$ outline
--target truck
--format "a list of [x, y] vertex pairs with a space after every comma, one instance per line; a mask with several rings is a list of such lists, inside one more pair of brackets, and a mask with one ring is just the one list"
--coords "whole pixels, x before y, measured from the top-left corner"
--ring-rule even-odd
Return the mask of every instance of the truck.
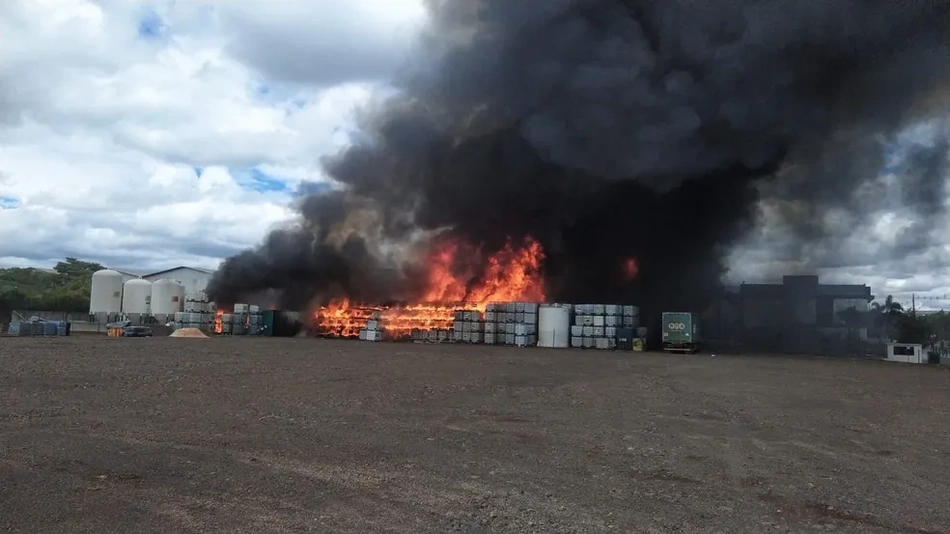
[[662, 346], [664, 351], [694, 353], [698, 351], [701, 343], [700, 322], [698, 314], [691, 312], [663, 312], [662, 317]]

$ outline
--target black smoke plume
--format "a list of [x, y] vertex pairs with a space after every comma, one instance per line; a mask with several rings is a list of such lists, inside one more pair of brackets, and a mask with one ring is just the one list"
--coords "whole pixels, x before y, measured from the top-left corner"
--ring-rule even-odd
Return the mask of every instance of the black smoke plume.
[[[703, 306], [719, 286], [728, 249], [754, 227], [761, 195], [809, 208], [787, 211], [783, 220], [798, 241], [822, 240], [821, 212], [835, 207], [861, 211], [854, 198], [882, 167], [881, 140], [915, 119], [930, 117], [945, 101], [949, 53], [950, 3], [859, 0], [686, 1], [584, 0], [430, 0], [429, 19], [410, 69], [396, 83], [400, 95], [375, 104], [359, 116], [365, 138], [324, 162], [325, 171], [340, 187], [304, 199], [297, 225], [271, 233], [262, 245], [224, 261], [209, 290], [221, 302], [269, 288], [282, 290], [284, 306], [301, 308], [317, 297], [344, 295], [367, 302], [411, 299], [418, 288], [411, 266], [435, 231], [443, 231], [489, 251], [501, 248], [507, 239], [530, 236], [541, 242], [546, 253], [544, 269], [551, 300], [575, 302], [636, 302], [650, 312]], [[630, 283], [620, 267], [628, 257], [638, 258], [640, 274]], [[919, 172], [914, 180], [941, 180], [945, 177]], [[910, 195], [904, 200], [928, 203], [929, 195]]]

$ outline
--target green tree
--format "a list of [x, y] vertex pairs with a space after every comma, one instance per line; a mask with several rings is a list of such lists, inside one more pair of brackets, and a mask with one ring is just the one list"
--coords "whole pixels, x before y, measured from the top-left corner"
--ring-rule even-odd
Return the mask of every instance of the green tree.
[[932, 345], [932, 328], [926, 318], [915, 313], [900, 314], [895, 322], [895, 329], [897, 341], [901, 343], [916, 343], [928, 346]]
[[100, 264], [69, 257], [57, 263], [53, 271], [31, 268], [18, 268], [0, 269], [0, 323], [9, 321], [10, 311], [14, 309], [27, 309], [48, 311], [81, 312], [88, 310], [91, 287], [91, 277], [94, 272], [103, 268]]
[[904, 313], [902, 305], [894, 300], [893, 296], [888, 295], [883, 303], [875, 302], [871, 303], [871, 317], [870, 326], [876, 333], [878, 337], [885, 337], [892, 340], [896, 334], [896, 326], [900, 318]]

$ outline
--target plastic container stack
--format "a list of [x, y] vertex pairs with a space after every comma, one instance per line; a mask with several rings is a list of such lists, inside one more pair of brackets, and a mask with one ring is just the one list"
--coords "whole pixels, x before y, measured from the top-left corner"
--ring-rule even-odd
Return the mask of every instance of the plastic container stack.
[[[622, 306], [623, 311], [622, 326], [629, 328], [638, 328], [640, 325], [640, 311], [638, 306], [626, 305]], [[644, 329], [644, 333], [642, 337], [647, 337]]]
[[428, 330], [422, 330], [424, 337], [424, 341], [428, 343], [442, 343], [454, 341], [454, 330], [446, 329], [430, 329]]
[[241, 303], [242, 304], [234, 304], [232, 316], [232, 322], [231, 332], [233, 336], [244, 335], [247, 333], [248, 318], [250, 305]]
[[36, 319], [38, 320], [15, 322], [9, 323], [7, 334], [13, 336], [23, 337], [40, 336], [46, 336], [51, 337], [68, 335], [69, 331], [68, 323], [64, 321], [48, 321]]
[[571, 346], [577, 348], [589, 348], [601, 350], [613, 350], [618, 348], [618, 337], [620, 341], [620, 348], [625, 350], [633, 336], [631, 331], [639, 326], [639, 308], [635, 306], [606, 304], [578, 304], [575, 308], [575, 316], [571, 331]]
[[378, 342], [384, 340], [384, 330], [379, 312], [374, 312], [370, 319], [367, 321], [366, 328], [361, 329], [359, 333], [359, 340], [366, 341]]
[[263, 322], [263, 315], [258, 305], [249, 305], [248, 310], [247, 325], [246, 334], [252, 336], [257, 336], [262, 334]]
[[500, 303], [488, 304], [485, 315], [485, 344], [492, 344], [522, 346], [532, 346], [537, 344], [538, 312], [538, 303], [524, 302], [516, 302], [512, 303]]
[[219, 334], [224, 335], [232, 335], [233, 319], [233, 315], [229, 313], [223, 313], [220, 317], [221, 324], [221, 328]]
[[455, 310], [454, 333], [453, 337], [456, 342], [471, 343], [481, 343], [485, 342], [485, 320], [481, 312], [474, 310]]

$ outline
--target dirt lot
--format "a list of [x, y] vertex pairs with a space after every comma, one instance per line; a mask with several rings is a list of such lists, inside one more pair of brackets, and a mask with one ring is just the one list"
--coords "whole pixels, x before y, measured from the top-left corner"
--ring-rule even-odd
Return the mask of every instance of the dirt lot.
[[465, 532], [806, 532], [831, 530], [857, 532], [949, 532], [950, 524], [950, 371], [925, 366], [778, 357], [696, 356], [279, 339], [123, 339], [78, 337], [40, 340], [0, 338], [0, 532], [222, 532], [418, 533]]

